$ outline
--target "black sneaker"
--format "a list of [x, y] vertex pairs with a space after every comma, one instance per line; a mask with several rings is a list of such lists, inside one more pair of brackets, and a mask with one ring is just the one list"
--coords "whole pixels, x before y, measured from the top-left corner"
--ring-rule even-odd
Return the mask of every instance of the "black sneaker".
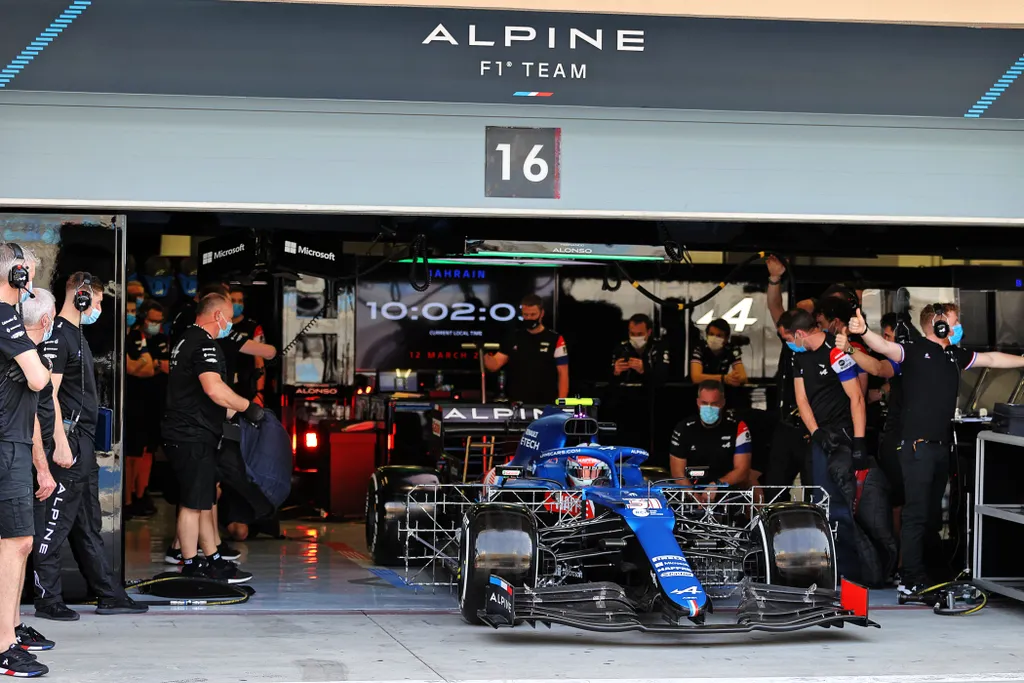
[[80, 619], [80, 614], [71, 609], [64, 603], [58, 602], [36, 607], [35, 617], [56, 621], [76, 621]]
[[251, 573], [243, 571], [233, 562], [221, 559], [208, 564], [206, 568], [206, 576], [213, 579], [225, 581], [230, 584], [235, 584], [244, 583], [249, 581], [254, 577]]
[[20, 624], [15, 630], [18, 645], [25, 651], [44, 651], [52, 649], [56, 644], [52, 641], [47, 639], [35, 629], [24, 624]]
[[138, 516], [145, 517], [151, 517], [155, 515], [158, 510], [147, 489], [142, 496], [138, 500], [134, 501], [135, 512]]
[[223, 543], [218, 546], [217, 550], [222, 559], [230, 561], [236, 560], [241, 557], [241, 552], [226, 543]]
[[101, 599], [98, 603], [97, 608], [95, 613], [100, 615], [142, 614], [148, 612], [149, 606], [135, 601], [127, 595], [119, 598], [111, 598]]
[[4, 675], [16, 677], [35, 677], [44, 675], [48, 673], [48, 667], [36, 661], [35, 656], [25, 651], [15, 644], [10, 646], [6, 651], [0, 653], [0, 675]]
[[177, 566], [183, 564], [183, 557], [180, 549], [176, 549], [172, 546], [167, 549], [164, 560], [166, 564]]

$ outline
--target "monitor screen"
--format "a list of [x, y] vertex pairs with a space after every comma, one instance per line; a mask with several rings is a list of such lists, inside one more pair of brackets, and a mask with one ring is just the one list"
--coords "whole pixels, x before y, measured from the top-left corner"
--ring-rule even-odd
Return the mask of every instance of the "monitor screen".
[[545, 300], [545, 325], [553, 327], [553, 299], [555, 284], [555, 269], [550, 267], [474, 265], [430, 265], [431, 283], [425, 292], [418, 292], [409, 281], [409, 265], [398, 264], [375, 271], [370, 278], [361, 280], [356, 287], [356, 365], [359, 372], [380, 369], [461, 369], [478, 372], [479, 362], [474, 352], [461, 349], [464, 343], [502, 343], [519, 322], [519, 302], [525, 294], [535, 293]]

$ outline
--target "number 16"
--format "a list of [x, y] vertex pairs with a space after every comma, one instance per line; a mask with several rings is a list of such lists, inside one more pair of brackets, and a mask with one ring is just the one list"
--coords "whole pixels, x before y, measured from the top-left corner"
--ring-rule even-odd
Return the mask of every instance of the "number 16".
[[[523, 174], [526, 179], [534, 183], [543, 181], [548, 176], [549, 168], [548, 163], [543, 159], [537, 156], [543, 149], [544, 145], [536, 144], [524, 160], [523, 169]], [[496, 150], [502, 154], [502, 180], [511, 180], [511, 144], [506, 143], [496, 145]]]

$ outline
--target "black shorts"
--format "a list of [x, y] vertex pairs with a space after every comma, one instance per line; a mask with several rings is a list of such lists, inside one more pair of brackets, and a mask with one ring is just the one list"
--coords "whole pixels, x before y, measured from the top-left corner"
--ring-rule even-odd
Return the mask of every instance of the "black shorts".
[[32, 458], [31, 445], [22, 443], [0, 442], [0, 539], [32, 537], [34, 533]]
[[216, 501], [217, 467], [216, 445], [198, 442], [169, 442], [164, 444], [164, 451], [175, 473], [179, 486], [178, 505], [193, 510], [211, 510]]

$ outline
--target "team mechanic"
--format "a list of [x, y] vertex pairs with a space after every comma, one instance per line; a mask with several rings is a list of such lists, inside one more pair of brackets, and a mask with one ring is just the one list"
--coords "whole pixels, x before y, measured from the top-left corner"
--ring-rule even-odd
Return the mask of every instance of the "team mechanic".
[[484, 355], [485, 368], [490, 372], [496, 372], [507, 364], [507, 395], [513, 401], [528, 404], [552, 405], [556, 398], [567, 398], [569, 389], [569, 358], [564, 340], [560, 334], [544, 326], [543, 319], [545, 314], [543, 300], [535, 294], [529, 294], [522, 299], [520, 306], [523, 325], [503, 343], [500, 351]]
[[850, 333], [860, 334], [869, 347], [898, 364], [903, 378], [903, 394], [902, 435], [899, 456], [905, 490], [901, 536], [902, 565], [900, 591], [905, 594], [915, 594], [933, 583], [929, 574], [929, 559], [935, 566], [942, 520], [942, 501], [949, 478], [952, 423], [957, 404], [961, 372], [972, 367], [991, 368], [1024, 368], [1024, 358], [998, 352], [971, 352], [958, 346], [963, 334], [958, 305], [951, 303], [937, 303], [922, 310], [919, 320], [924, 337], [897, 343], [869, 330], [859, 308], [850, 323]]
[[839, 532], [837, 539], [837, 565], [840, 575], [857, 576], [859, 563], [854, 533], [852, 511], [839, 503], [844, 496], [829, 474], [829, 459], [835, 457], [845, 457], [848, 451], [857, 470], [866, 459], [865, 440], [866, 417], [865, 400], [854, 360], [839, 348], [833, 335], [820, 329], [813, 315], [798, 307], [783, 314], [778, 321], [778, 331], [793, 354], [794, 386], [799, 413], [811, 436], [811, 456], [812, 484], [828, 492], [830, 499], [830, 518], [839, 521]]
[[39, 487], [38, 495], [48, 495], [55, 487], [44, 460], [39, 460], [32, 449], [37, 392], [44, 389], [51, 374], [42, 361], [14, 306], [30, 299], [31, 279], [28, 255], [15, 243], [0, 245], [0, 271], [7, 276], [0, 280], [0, 644], [0, 674], [21, 677], [44, 675], [49, 669], [26, 650], [50, 649], [54, 644], [20, 622], [19, 609], [27, 561], [32, 549], [34, 526], [32, 492], [32, 468], [36, 464]]
[[629, 338], [621, 342], [616, 348], [612, 358], [612, 413], [616, 416], [618, 441], [619, 445], [628, 445], [652, 451], [652, 439], [654, 415], [653, 405], [657, 398], [657, 392], [666, 382], [670, 368], [670, 353], [666, 344], [652, 336], [654, 323], [648, 315], [639, 312], [629, 318], [627, 326]]
[[[227, 374], [224, 353], [215, 340], [229, 336], [232, 326], [232, 302], [225, 293], [213, 293], [205, 296], [197, 303], [195, 322], [184, 331], [172, 348], [166, 408], [162, 424], [162, 435], [165, 440], [164, 450], [179, 480], [180, 492], [177, 532], [181, 547], [184, 575], [209, 577], [236, 583], [250, 580], [252, 576], [221, 556], [217, 547], [217, 536], [213, 511], [216, 500], [217, 471], [216, 466], [217, 448], [225, 432], [224, 420], [238, 413], [257, 426], [264, 415], [261, 407], [235, 393], [226, 383]], [[205, 558], [201, 562], [196, 556], [201, 545]]]
[[81, 616], [63, 602], [61, 574], [61, 548], [66, 538], [90, 590], [98, 599], [97, 614], [136, 614], [146, 612], [149, 608], [132, 600], [114, 576], [102, 538], [102, 515], [99, 498], [99, 468], [95, 453], [95, 436], [99, 407], [92, 352], [80, 326], [94, 324], [101, 315], [103, 288], [99, 281], [88, 273], [75, 272], [67, 281], [63, 306], [53, 325], [52, 334], [42, 345], [42, 352], [52, 365], [52, 422], [48, 414], [50, 400], [46, 402], [40, 422], [40, 439], [53, 440], [47, 453], [53, 464], [50, 470], [57, 482], [56, 492], [36, 507], [36, 526], [33, 552], [36, 617], [61, 621], [76, 621]]
[[750, 433], [746, 424], [725, 412], [725, 388], [718, 380], [704, 380], [698, 386], [698, 415], [678, 422], [671, 437], [670, 456], [672, 476], [683, 486], [691, 486], [693, 482], [687, 472], [688, 465], [705, 466], [709, 468], [699, 481], [707, 484], [707, 490], [694, 496], [704, 496], [706, 500], [713, 500], [717, 488], [743, 489], [750, 487], [752, 448]]

